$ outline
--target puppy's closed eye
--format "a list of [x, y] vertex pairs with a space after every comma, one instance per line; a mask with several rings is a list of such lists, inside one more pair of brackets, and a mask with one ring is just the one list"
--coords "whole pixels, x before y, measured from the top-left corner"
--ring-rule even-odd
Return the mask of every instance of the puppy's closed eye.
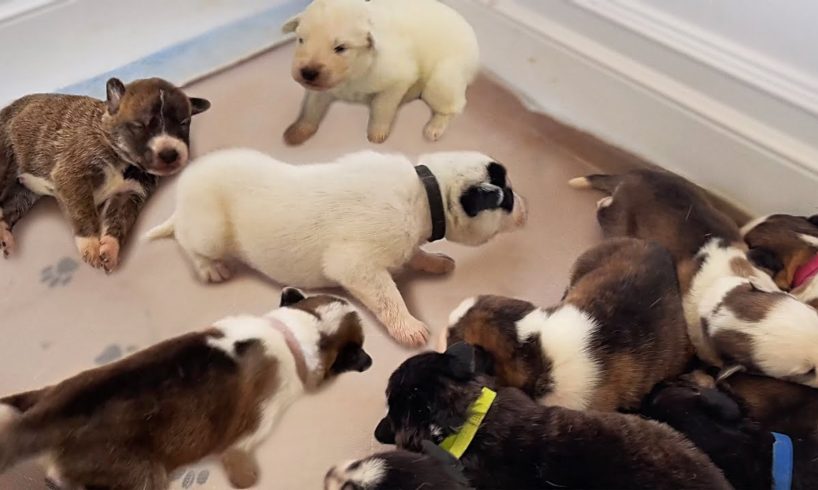
[[342, 44], [339, 45], [338, 45], [334, 48], [334, 52], [338, 54], [342, 54], [346, 52], [348, 49], [348, 48], [346, 45]]

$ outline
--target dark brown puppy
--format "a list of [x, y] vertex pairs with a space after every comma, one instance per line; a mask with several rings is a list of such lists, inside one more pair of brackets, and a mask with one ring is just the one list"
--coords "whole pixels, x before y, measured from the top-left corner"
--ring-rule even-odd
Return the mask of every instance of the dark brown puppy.
[[[634, 416], [615, 413], [583, 412], [557, 407], [542, 407], [517, 388], [501, 388], [460, 460], [467, 480], [477, 489], [532, 489], [555, 488], [588, 489], [705, 489], [710, 490], [731, 488], [722, 474], [707, 457], [682, 436], [666, 426]], [[388, 413], [376, 429], [375, 436], [381, 443], [396, 443], [399, 448], [418, 451], [424, 439], [438, 443], [461, 428], [469, 417], [469, 407], [480, 395], [484, 387], [493, 388], [494, 380], [476, 372], [473, 348], [462, 342], [445, 353], [424, 353], [408, 359], [391, 375], [387, 389]]]
[[740, 366], [751, 371], [818, 387], [815, 367], [818, 362], [818, 314], [815, 310], [779, 290], [770, 277], [751, 263], [747, 255], [748, 248], [742, 239], [738, 228], [729, 218], [714, 207], [700, 188], [680, 177], [661, 170], [638, 170], [619, 175], [594, 175], [571, 180], [571, 185], [578, 188], [595, 188], [611, 195], [599, 201], [597, 218], [606, 236], [630, 236], [656, 241], [670, 251], [676, 263], [690, 339], [699, 357], [709, 364], [719, 366]]
[[210, 104], [207, 100], [187, 97], [182, 91], [166, 81], [156, 78], [136, 81], [126, 86], [117, 78], [107, 81], [107, 101], [102, 101], [88, 97], [54, 94], [40, 94], [23, 97], [0, 111], [0, 248], [7, 257], [16, 246], [11, 230], [43, 194], [55, 196], [72, 226], [77, 246], [83, 259], [93, 267], [102, 267], [109, 272], [117, 266], [119, 251], [144, 203], [156, 186], [156, 176], [173, 175], [185, 166], [189, 157], [189, 130], [191, 117], [208, 109]]
[[757, 265], [769, 273], [781, 289], [788, 291], [802, 301], [818, 309], [818, 215], [805, 217], [777, 214], [753, 220], [742, 228], [745, 240], [750, 248], [750, 257]]
[[243, 315], [222, 319], [207, 330], [170, 339], [110, 365], [90, 370], [50, 387], [0, 400], [0, 472], [24, 459], [38, 457], [47, 465], [49, 478], [60, 484], [115, 490], [162, 490], [168, 488], [168, 473], [211, 455], [219, 456], [233, 486], [243, 488], [256, 484], [259, 471], [253, 454], [284, 410], [300, 395], [314, 390], [342, 372], [367, 370], [372, 361], [363, 349], [363, 333], [358, 313], [344, 300], [330, 296], [304, 297], [299, 291], [289, 288], [282, 293], [282, 307], [262, 316]]
[[499, 385], [517, 387], [544, 404], [576, 409], [635, 410], [640, 406], [642, 398], [661, 380], [673, 378], [681, 374], [694, 353], [687, 337], [681, 299], [672, 259], [666, 250], [657, 244], [630, 238], [610, 239], [583, 254], [574, 265], [569, 286], [561, 303], [547, 309], [539, 309], [529, 302], [494, 296], [483, 296], [465, 301], [451, 314], [445, 345], [463, 341], [480, 347], [490, 356]]

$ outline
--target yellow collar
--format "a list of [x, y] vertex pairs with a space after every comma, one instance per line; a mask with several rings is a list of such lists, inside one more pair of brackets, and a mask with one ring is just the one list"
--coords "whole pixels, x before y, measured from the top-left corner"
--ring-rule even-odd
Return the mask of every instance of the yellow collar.
[[460, 459], [467, 449], [473, 440], [485, 416], [492, 405], [496, 397], [496, 393], [489, 388], [483, 387], [481, 391], [481, 395], [471, 404], [468, 410], [468, 417], [464, 424], [458, 432], [447, 437], [441, 442], [440, 447], [452, 454], [455, 458]]

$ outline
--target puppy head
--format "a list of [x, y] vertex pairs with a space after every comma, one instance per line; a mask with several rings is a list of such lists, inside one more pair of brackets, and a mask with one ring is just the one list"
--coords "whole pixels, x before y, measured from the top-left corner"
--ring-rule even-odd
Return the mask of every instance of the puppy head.
[[423, 440], [429, 440], [436, 444], [457, 431], [465, 420], [469, 406], [479, 395], [484, 379], [477, 370], [476, 359], [474, 348], [464, 343], [456, 343], [444, 353], [425, 353], [409, 358], [390, 376], [386, 392], [388, 411], [375, 430], [375, 439], [384, 444], [395, 444], [401, 448], [417, 452], [421, 450]]
[[527, 220], [527, 211], [524, 199], [513, 191], [505, 167], [488, 156], [477, 152], [440, 152], [420, 156], [418, 163], [427, 166], [437, 178], [443, 197], [447, 221], [446, 238], [451, 241], [468, 245], [479, 245], [485, 243], [499, 233], [516, 229], [524, 226]]
[[328, 90], [360, 76], [368, 71], [375, 57], [376, 43], [372, 33], [368, 2], [363, 0], [316, 0], [303, 12], [287, 21], [281, 29], [286, 33], [294, 32], [296, 36], [296, 48], [292, 66], [292, 77], [307, 89], [319, 91]]
[[205, 99], [188, 97], [179, 89], [168, 82], [157, 78], [138, 80], [126, 85], [116, 78], [111, 78], [107, 83], [107, 110], [103, 121], [112, 138], [115, 150], [126, 161], [151, 174], [162, 176], [176, 173], [186, 165], [189, 157], [189, 133], [191, 117], [207, 110], [211, 104]]
[[814, 257], [818, 250], [818, 215], [806, 217], [779, 214], [764, 217], [750, 222], [742, 228], [744, 238], [750, 248], [749, 257], [758, 266], [762, 268], [772, 276], [779, 287], [788, 291], [792, 286], [796, 270]]
[[359, 313], [344, 299], [329, 295], [321, 295], [307, 296], [298, 289], [288, 287], [283, 290], [281, 296], [281, 307], [295, 310], [308, 326], [307, 332], [301, 331], [299, 336], [303, 338], [309, 337], [314, 342], [314, 352], [305, 352], [305, 356], [315, 357], [322, 381], [328, 380], [342, 373], [350, 371], [364, 372], [372, 365], [372, 359], [363, 348], [364, 337], [362, 323]]

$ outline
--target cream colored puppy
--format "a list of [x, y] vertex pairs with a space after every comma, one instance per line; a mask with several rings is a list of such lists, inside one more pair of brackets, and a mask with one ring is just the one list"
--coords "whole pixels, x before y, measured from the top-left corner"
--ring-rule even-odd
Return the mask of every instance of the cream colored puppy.
[[425, 252], [421, 247], [425, 242], [444, 238], [467, 245], [480, 245], [501, 232], [522, 226], [526, 220], [525, 202], [511, 189], [504, 166], [483, 154], [472, 152], [437, 153], [421, 156], [417, 168], [406, 157], [369, 152], [355, 153], [326, 164], [290, 165], [253, 150], [231, 148], [203, 156], [179, 178], [175, 215], [148, 234], [149, 239], [174, 235], [203, 281], [220, 282], [230, 277], [226, 259], [238, 259], [279, 282], [312, 288], [342, 285], [376, 315], [394, 338], [406, 345], [424, 345], [429, 334], [425, 325], [410, 314], [390, 273], [404, 266], [429, 273], [447, 273], [454, 269], [454, 260], [444, 255]]
[[474, 30], [456, 11], [436, 0], [315, 0], [305, 11], [289, 20], [282, 28], [285, 33], [295, 32], [297, 43], [292, 69], [292, 77], [307, 89], [299, 118], [285, 131], [284, 138], [289, 145], [301, 144], [315, 134], [330, 105], [336, 100], [366, 104], [371, 108], [367, 136], [371, 142], [380, 143], [388, 139], [399, 105], [420, 98], [432, 109], [432, 115], [423, 132], [428, 140], [436, 141], [442, 136], [452, 118], [463, 110], [466, 103], [466, 89], [473, 80], [479, 67], [479, 51]]

